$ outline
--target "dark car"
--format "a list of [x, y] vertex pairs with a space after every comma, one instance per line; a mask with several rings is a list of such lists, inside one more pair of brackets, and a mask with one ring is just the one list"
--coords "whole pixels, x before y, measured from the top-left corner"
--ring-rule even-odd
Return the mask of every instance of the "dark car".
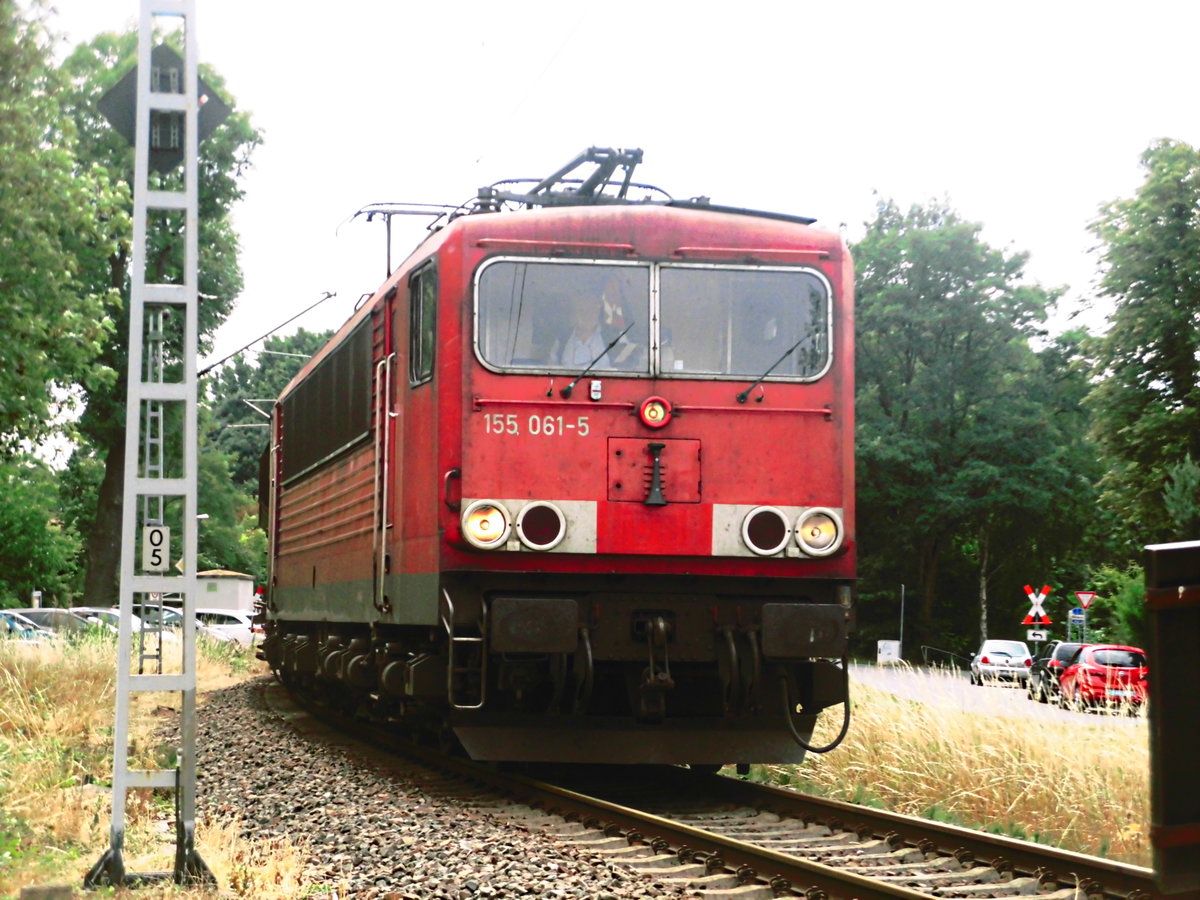
[[1057, 700], [1060, 689], [1059, 681], [1062, 674], [1071, 658], [1085, 644], [1078, 642], [1068, 642], [1057, 640], [1048, 643], [1033, 661], [1027, 685], [1028, 696], [1045, 704], [1052, 699]]
[[1145, 653], [1141, 648], [1125, 645], [1095, 644], [1082, 646], [1069, 662], [1060, 679], [1060, 705], [1081, 711], [1096, 706], [1125, 709], [1135, 713], [1147, 699], [1149, 670]]

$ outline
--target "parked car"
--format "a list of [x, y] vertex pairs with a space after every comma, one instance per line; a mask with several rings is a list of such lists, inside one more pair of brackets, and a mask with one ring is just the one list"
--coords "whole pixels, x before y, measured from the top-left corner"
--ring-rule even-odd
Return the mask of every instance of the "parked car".
[[165, 605], [151, 604], [146, 604], [134, 602], [131, 607], [133, 613], [147, 623], [149, 627], [155, 627], [161, 617], [164, 628], [181, 629], [183, 624], [183, 616], [179, 609]]
[[1057, 700], [1060, 691], [1059, 684], [1060, 678], [1069, 661], [1080, 648], [1086, 645], [1082, 643], [1055, 640], [1049, 642], [1034, 659], [1027, 679], [1027, 690], [1029, 698], [1045, 703], [1052, 699]]
[[[72, 607], [69, 610], [87, 620], [111, 629], [113, 633], [119, 632], [120, 622], [120, 608]], [[146, 623], [137, 614], [131, 614], [131, 628], [134, 635], [145, 629], [148, 635], [158, 633], [154, 626]], [[165, 643], [172, 643], [178, 640], [177, 636], [169, 630], [163, 630], [163, 639]]]
[[1032, 662], [1032, 658], [1024, 641], [989, 639], [983, 642], [979, 650], [972, 658], [970, 664], [970, 679], [972, 685], [981, 685], [986, 681], [995, 681], [1006, 680], [1023, 682], [1027, 680]]
[[14, 610], [0, 610], [0, 639], [9, 638], [33, 643], [49, 641], [55, 638], [54, 633], [38, 626], [32, 621]]
[[18, 613], [33, 622], [37, 626], [69, 638], [76, 638], [91, 632], [96, 626], [85, 619], [67, 609], [57, 608], [23, 608], [11, 611]]
[[197, 622], [214, 632], [234, 639], [244, 646], [252, 646], [255, 637], [262, 635], [262, 626], [252, 622], [255, 614], [253, 610], [234, 610], [214, 608], [201, 608], [196, 610]]
[[1140, 648], [1126, 645], [1094, 644], [1081, 647], [1070, 660], [1060, 679], [1060, 705], [1081, 711], [1094, 706], [1106, 706], [1112, 708], [1125, 708], [1135, 712], [1147, 698], [1149, 670], [1145, 652]]
[[[169, 629], [176, 635], [181, 635], [184, 620], [181, 610], [172, 606], [135, 602], [132, 606], [133, 612], [146, 623], [149, 628], [153, 629], [161, 616], [164, 629]], [[217, 642], [236, 640], [233, 636], [213, 628], [198, 620], [196, 624], [196, 634]]]

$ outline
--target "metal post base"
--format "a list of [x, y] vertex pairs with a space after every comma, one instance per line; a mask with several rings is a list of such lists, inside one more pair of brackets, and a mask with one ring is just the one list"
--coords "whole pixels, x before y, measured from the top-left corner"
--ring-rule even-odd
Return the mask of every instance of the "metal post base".
[[217, 886], [217, 880], [194, 846], [194, 833], [192, 828], [181, 825], [177, 829], [176, 857], [174, 871], [174, 882], [179, 885], [202, 887]]
[[116, 840], [84, 877], [82, 889], [93, 890], [108, 887], [134, 888], [145, 885], [172, 882], [178, 885], [196, 887], [211, 887], [217, 884], [216, 878], [195, 849], [191, 832], [180, 828], [177, 838], [174, 872], [126, 873], [121, 850], [122, 840]]

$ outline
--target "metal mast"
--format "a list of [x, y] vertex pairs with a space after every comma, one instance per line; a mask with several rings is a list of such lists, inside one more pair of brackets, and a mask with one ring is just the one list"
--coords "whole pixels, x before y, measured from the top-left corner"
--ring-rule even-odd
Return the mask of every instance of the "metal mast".
[[[196, 651], [195, 638], [197, 511], [198, 156], [200, 96], [195, 33], [195, 0], [141, 0], [136, 88], [134, 210], [129, 337], [119, 634], [110, 846], [85, 878], [84, 887], [131, 884], [154, 878], [172, 878], [177, 884], [215, 882], [195, 848], [196, 764]], [[176, 853], [173, 873], [126, 874], [123, 858], [126, 800], [131, 788], [170, 789], [175, 793]], [[130, 769], [128, 755], [131, 703], [137, 692], [180, 692], [181, 736], [177, 769]], [[183, 617], [181, 672], [136, 675], [131, 671], [133, 602], [159, 601], [168, 593], [181, 597]], [[183, 59], [152, 45], [156, 15], [182, 21]], [[161, 269], [149, 249], [171, 239], [183, 244], [173, 264]], [[182, 156], [183, 178], [153, 161], [165, 156]], [[172, 563], [171, 530], [182, 536], [181, 563]], [[152, 166], [165, 174], [152, 182]]]

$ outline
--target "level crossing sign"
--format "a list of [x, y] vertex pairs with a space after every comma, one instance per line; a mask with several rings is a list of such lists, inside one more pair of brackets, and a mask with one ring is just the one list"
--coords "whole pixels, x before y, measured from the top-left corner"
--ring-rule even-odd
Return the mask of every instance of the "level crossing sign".
[[1030, 585], [1025, 585], [1024, 590], [1031, 600], [1031, 609], [1022, 621], [1022, 625], [1047, 625], [1052, 624], [1051, 620], [1045, 612], [1042, 606], [1051, 589], [1049, 585], [1045, 585], [1036, 595]]

